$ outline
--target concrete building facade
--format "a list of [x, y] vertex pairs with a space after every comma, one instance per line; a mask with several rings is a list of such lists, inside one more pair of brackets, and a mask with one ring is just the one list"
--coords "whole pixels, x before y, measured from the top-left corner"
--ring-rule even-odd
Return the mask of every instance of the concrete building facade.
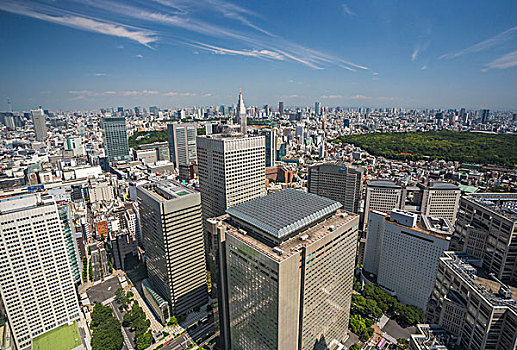
[[110, 164], [114, 162], [125, 161], [130, 160], [126, 120], [124, 116], [112, 116], [108, 115], [101, 119], [104, 132], [104, 144], [106, 155]]
[[221, 279], [225, 282], [223, 287], [228, 299], [228, 324], [222, 327], [230, 330], [230, 345], [226, 348], [237, 349], [334, 349], [346, 340], [352, 289], [354, 264], [359, 216], [341, 211], [341, 203], [332, 200], [292, 189], [288, 189], [229, 208], [227, 214], [212, 221], [211, 232], [220, 239], [224, 249], [225, 263]]
[[385, 213], [389, 213], [394, 209], [403, 209], [405, 198], [405, 192], [402, 186], [398, 185], [391, 181], [383, 180], [372, 180], [367, 182], [366, 194], [364, 212], [363, 230], [365, 230], [368, 223], [369, 212], [373, 210], [379, 211]]
[[0, 294], [6, 310], [16, 348], [23, 350], [32, 348], [32, 339], [57, 327], [73, 322], [79, 318], [79, 307], [62, 224], [56, 203], [50, 198], [43, 198], [37, 194], [30, 194], [0, 199]]
[[183, 164], [187, 165], [197, 163], [197, 151], [196, 147], [197, 127], [196, 123], [182, 123], [180, 124], [168, 124], [167, 127], [170, 161], [174, 164], [176, 168]]
[[206, 304], [208, 300], [205, 267], [205, 256], [203, 244], [203, 228], [201, 216], [201, 199], [199, 193], [172, 181], [165, 180], [137, 186], [137, 195], [139, 203], [143, 245], [146, 253], [146, 263], [149, 281], [154, 290], [170, 303], [171, 314], [179, 316], [192, 309]]
[[448, 250], [451, 233], [447, 222], [425, 217], [422, 222], [418, 223], [418, 215], [395, 209], [388, 215], [376, 211], [370, 212], [364, 260], [363, 274], [369, 280], [390, 291], [398, 297], [401, 302], [425, 309], [428, 299], [433, 287], [439, 258], [443, 252]]
[[327, 163], [319, 164], [309, 167], [308, 187], [308, 191], [315, 194], [338, 201], [343, 205], [343, 209], [358, 214], [362, 191], [362, 182], [364, 178], [364, 170], [359, 167], [353, 167], [348, 164], [341, 162], [335, 162], [333, 163]]

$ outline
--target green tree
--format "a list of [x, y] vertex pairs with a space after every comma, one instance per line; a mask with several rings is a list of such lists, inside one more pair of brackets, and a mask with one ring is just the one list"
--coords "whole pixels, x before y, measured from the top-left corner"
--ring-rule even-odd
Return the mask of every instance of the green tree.
[[397, 349], [400, 350], [409, 350], [409, 343], [407, 339], [403, 338], [399, 338], [398, 340], [397, 338]]
[[146, 332], [146, 333], [136, 337], [136, 346], [138, 350], [142, 350], [148, 347], [153, 344], [154, 340], [152, 335], [150, 332]]
[[178, 325], [178, 322], [175, 316], [171, 316], [167, 324], [169, 326], [174, 326]]
[[350, 347], [350, 350], [361, 350], [361, 346], [356, 343], [354, 344]]
[[104, 306], [101, 304], [95, 304], [92, 314], [92, 341], [91, 345], [93, 350], [117, 350], [121, 348], [123, 343], [123, 338], [121, 330], [121, 325], [119, 321], [113, 317], [113, 310], [108, 306]]
[[120, 303], [123, 308], [126, 309], [129, 301], [123, 288], [118, 288], [115, 292], [116, 300], [117, 298], [118, 303]]
[[91, 258], [89, 261], [89, 275], [90, 281], [93, 281], [93, 268]]

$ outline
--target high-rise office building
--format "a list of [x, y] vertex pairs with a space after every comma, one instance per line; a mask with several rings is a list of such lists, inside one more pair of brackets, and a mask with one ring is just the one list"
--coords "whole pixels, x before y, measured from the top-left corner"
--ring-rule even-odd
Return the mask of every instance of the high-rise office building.
[[394, 209], [403, 209], [405, 198], [405, 190], [400, 186], [391, 181], [383, 180], [372, 180], [367, 182], [366, 194], [364, 212], [363, 230], [365, 230], [368, 223], [369, 212], [373, 210], [379, 211], [385, 213], [389, 213]]
[[364, 176], [364, 169], [347, 164], [343, 162], [338, 161], [331, 163], [325, 163], [319, 164], [309, 167], [308, 186], [308, 191], [315, 194], [338, 201], [343, 205], [343, 209], [354, 213], [358, 213], [362, 190], [362, 183]]
[[220, 328], [230, 330], [230, 348], [255, 350], [288, 349], [335, 349], [346, 339], [352, 290], [357, 234], [359, 219], [357, 215], [340, 210], [341, 203], [291, 188], [270, 195], [239, 204], [227, 210], [227, 214], [212, 221], [210, 228], [212, 234], [219, 239], [225, 256], [225, 264], [222, 270], [223, 289], [228, 301], [228, 324]]
[[444, 251], [448, 251], [451, 234], [451, 228], [446, 220], [422, 216], [421, 222], [417, 222], [419, 215], [395, 209], [388, 215], [377, 211], [370, 212], [366, 245], [364, 257], [364, 265], [363, 272], [366, 278], [375, 282], [382, 287], [395, 293], [401, 302], [425, 309], [429, 296], [433, 289], [438, 261]]
[[[266, 192], [265, 181], [265, 136], [251, 137], [226, 137], [222, 135], [197, 137], [197, 143], [199, 180], [202, 202], [202, 210], [205, 223], [208, 227], [206, 219], [217, 217], [224, 214], [227, 208], [252, 199], [264, 196]], [[206, 233], [205, 240], [206, 255], [211, 276], [212, 284], [212, 296], [215, 302], [214, 311], [218, 314], [216, 319], [220, 324], [221, 333], [220, 342], [224, 349], [229, 343], [229, 331], [223, 328], [227, 319], [225, 300], [221, 295], [224, 291], [219, 275], [221, 265], [225, 265], [224, 253], [217, 238], [210, 234]]]
[[39, 109], [31, 111], [32, 118], [34, 126], [35, 136], [37, 141], [44, 141], [47, 136], [46, 116], [42, 108]]
[[176, 168], [183, 164], [187, 165], [197, 163], [197, 152], [196, 147], [197, 125], [194, 123], [183, 123], [181, 124], [168, 124], [167, 127], [170, 161], [173, 162]]
[[451, 243], [451, 249], [465, 252], [472, 256], [482, 259], [484, 269], [490, 273], [494, 273], [496, 277], [504, 282], [517, 283], [517, 194], [513, 193], [508, 194], [498, 193], [480, 193], [467, 196], [461, 198], [455, 228], [454, 237]]
[[42, 198], [38, 193], [0, 199], [0, 293], [8, 318], [16, 348], [23, 350], [32, 348], [32, 339], [59, 326], [67, 324], [79, 318], [79, 307], [66, 245], [66, 239], [57, 205], [52, 198]]
[[439, 260], [435, 284], [427, 307], [426, 314], [427, 322], [439, 325], [460, 338], [460, 349], [478, 349], [513, 350], [517, 349], [517, 288], [503, 284], [496, 278], [487, 274], [483, 268], [479, 268], [481, 260], [464, 253], [452, 252], [446, 252]]
[[107, 115], [102, 118], [102, 122], [104, 133], [104, 144], [106, 153], [109, 163], [115, 163], [121, 161], [126, 161], [130, 160], [126, 120], [124, 116], [115, 116]]
[[72, 219], [72, 215], [70, 206], [64, 203], [58, 206], [59, 216], [63, 226], [63, 231], [66, 249], [68, 254], [68, 258], [70, 263], [70, 267], [73, 277], [75, 283], [81, 283], [81, 267], [82, 265], [77, 239], [81, 239], [82, 233], [76, 233]]
[[282, 117], [284, 114], [284, 102], [280, 101], [279, 104], [279, 113]]
[[426, 186], [422, 184], [417, 185], [422, 189], [416, 194], [420, 197], [416, 200], [420, 205], [420, 211], [422, 215], [444, 218], [448, 220], [453, 225], [454, 225], [461, 195], [461, 192], [458, 186], [444, 182], [432, 182]]
[[201, 197], [199, 193], [172, 181], [164, 180], [157, 182], [153, 182], [136, 187], [140, 212], [143, 245], [146, 253], [146, 264], [150, 284], [158, 294], [169, 302], [172, 314], [179, 315], [202, 305], [208, 301], [205, 267], [205, 253], [203, 247], [203, 228], [201, 210]]
[[315, 102], [315, 114], [317, 115], [321, 115], [321, 103], [319, 102]]
[[276, 131], [272, 129], [268, 130], [264, 130], [262, 133], [265, 137], [265, 157], [266, 167], [271, 167], [275, 166], [276, 156], [276, 150], [277, 138]]
[[236, 113], [238, 118], [238, 122], [240, 126], [240, 132], [241, 132], [243, 136], [247, 136], [247, 115], [246, 108], [243, 101], [243, 98], [241, 90], [239, 90], [239, 96], [237, 105], [236, 109]]
[[482, 124], [486, 124], [488, 122], [489, 114], [490, 113], [489, 109], [483, 109], [481, 110], [480, 111], [480, 121]]

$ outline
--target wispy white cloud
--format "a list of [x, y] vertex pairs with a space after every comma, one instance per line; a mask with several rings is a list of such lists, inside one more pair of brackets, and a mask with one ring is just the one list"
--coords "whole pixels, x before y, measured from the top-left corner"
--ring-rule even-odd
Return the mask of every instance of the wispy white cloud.
[[106, 73], [94, 73], [94, 76], [99, 77], [104, 77], [109, 75]]
[[412, 61], [415, 61], [417, 58], [420, 51], [420, 48], [418, 47], [416, 47], [413, 52], [411, 58]]
[[140, 59], [144, 57], [142, 54], [138, 54], [134, 57], [140, 58]]
[[104, 96], [121, 96], [125, 97], [130, 96], [137, 96], [154, 95], [159, 94], [159, 91], [153, 90], [136, 90], [114, 91], [110, 90], [101, 92], [89, 90], [69, 90], [68, 93], [72, 95], [81, 96], [81, 98], [89, 97]]
[[323, 95], [322, 94], [321, 99], [340, 99], [345, 98], [345, 96], [338, 94], [333, 94], [329, 95]]
[[[150, 2], [141, 2], [136, 5], [130, 5], [123, 1], [91, 0], [73, 0], [46, 5], [42, 3], [29, 0], [19, 3], [15, 0], [5, 0], [0, 3], [0, 10], [11, 12], [75, 28], [129, 39], [153, 49], [157, 42], [176, 45], [181, 44], [195, 46], [211, 53], [253, 57], [274, 61], [297, 62], [315, 69], [322, 69], [333, 66], [342, 68], [352, 72], [369, 69], [367, 66], [355, 63], [342, 58], [303, 46], [272, 33], [254, 22], [265, 21], [259, 14], [225, 0], [200, 0], [195, 2], [184, 0], [154, 0]], [[216, 19], [218, 14], [229, 20], [223, 22], [209, 19]], [[244, 29], [234, 27], [235, 23], [226, 25], [230, 21], [238, 22]], [[136, 27], [132, 23], [146, 23], [146, 27]], [[348, 10], [349, 14], [354, 12], [344, 4]], [[82, 9], [82, 13], [74, 12]], [[141, 53], [137, 57], [142, 58]]]
[[517, 66], [517, 51], [513, 51], [502, 56], [486, 64], [482, 71], [486, 71], [492, 69], [504, 69], [511, 68]]
[[328, 95], [324, 95], [320, 97], [323, 99], [338, 99], [357, 100], [361, 100], [382, 101], [400, 101], [403, 99], [394, 97], [378, 96], [377, 97], [369, 96], [361, 94], [357, 94], [350, 96], [348, 96], [340, 94], [330, 94]]
[[499, 45], [507, 41], [517, 34], [517, 25], [504, 31], [488, 39], [479, 42], [473, 45], [459, 51], [445, 54], [439, 57], [442, 59], [451, 59], [459, 57], [465, 55], [473, 53], [480, 52]]
[[356, 13], [350, 9], [350, 7], [345, 3], [344, 2], [341, 6], [343, 10], [347, 15], [352, 16], [356, 16]]
[[10, 1], [4, 1], [0, 3], [0, 10], [34, 18], [44, 21], [50, 22], [74, 28], [103, 34], [118, 37], [130, 39], [150, 48], [150, 44], [158, 40], [156, 34], [151, 31], [139, 29], [135, 27], [120, 24], [96, 19], [73, 15], [50, 15], [25, 6], [24, 4], [18, 3], [14, 3]]
[[164, 96], [173, 97], [173, 96], [176, 97], [176, 96], [181, 97], [188, 97], [197, 96], [197, 94], [196, 93], [186, 92], [168, 92], [163, 94]]
[[422, 65], [420, 69], [420, 70], [424, 71], [428, 69], [428, 66], [426, 65]]

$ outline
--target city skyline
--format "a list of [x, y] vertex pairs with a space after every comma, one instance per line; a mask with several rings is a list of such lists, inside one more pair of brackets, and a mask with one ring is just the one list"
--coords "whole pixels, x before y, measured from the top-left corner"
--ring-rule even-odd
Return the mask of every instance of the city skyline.
[[4, 82], [0, 87], [0, 110], [7, 110], [7, 98], [11, 99], [14, 110], [29, 110], [41, 105], [53, 110], [90, 109], [111, 106], [181, 106], [235, 104], [235, 91], [242, 85], [247, 105], [277, 105], [280, 100], [287, 106], [311, 105], [318, 100], [323, 106], [408, 107], [430, 108], [435, 107], [508, 109], [517, 108], [514, 92], [517, 88], [517, 6], [511, 1], [473, 4], [465, 1], [442, 2], [429, 4], [334, 1], [324, 3], [285, 4], [257, 2], [202, 1], [193, 3], [177, 0], [157, 0], [148, 3], [92, 1], [83, 2], [5, 1], [0, 4], [1, 41], [7, 50], [0, 60]]

